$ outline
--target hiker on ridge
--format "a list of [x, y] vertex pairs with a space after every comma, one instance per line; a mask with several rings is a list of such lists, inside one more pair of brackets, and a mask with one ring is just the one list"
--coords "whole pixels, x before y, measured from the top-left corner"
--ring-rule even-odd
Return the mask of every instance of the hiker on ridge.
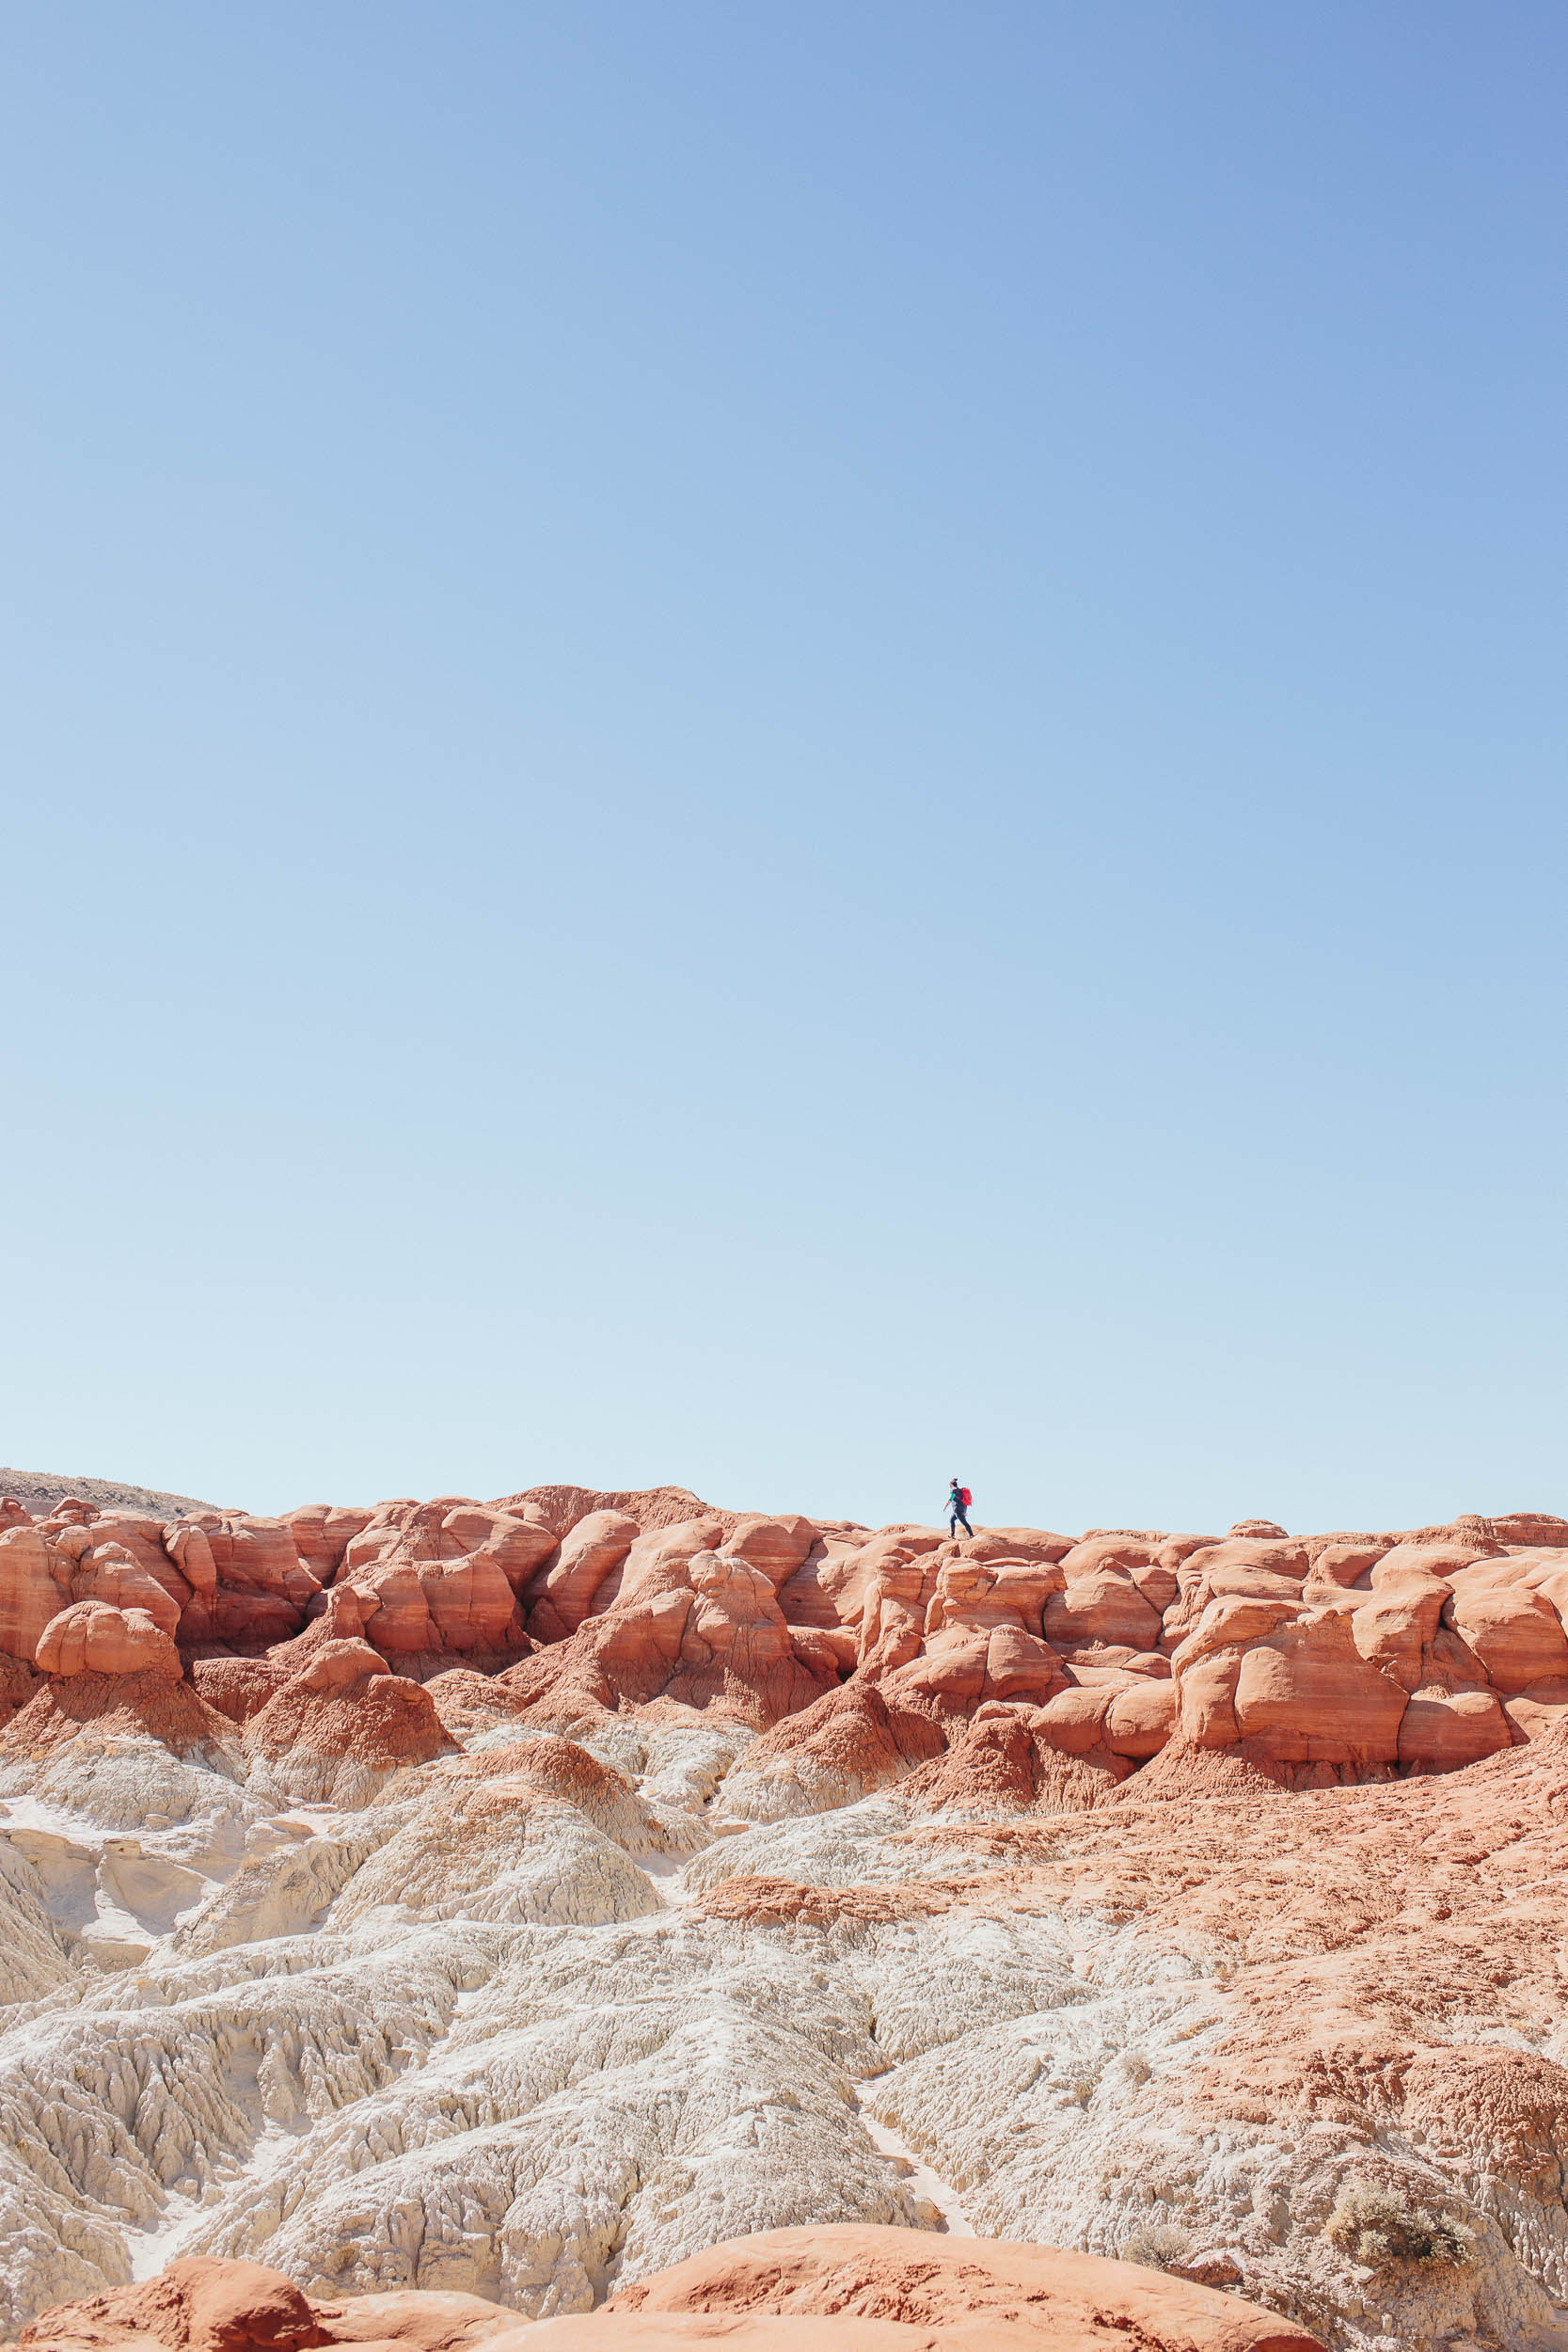
[[960, 1485], [956, 1475], [952, 1482], [947, 1501], [947, 1510], [950, 1521], [950, 1535], [956, 1535], [958, 1525], [962, 1524], [967, 1536], [973, 1536], [974, 1532], [967, 1516], [972, 1501], [971, 1490]]

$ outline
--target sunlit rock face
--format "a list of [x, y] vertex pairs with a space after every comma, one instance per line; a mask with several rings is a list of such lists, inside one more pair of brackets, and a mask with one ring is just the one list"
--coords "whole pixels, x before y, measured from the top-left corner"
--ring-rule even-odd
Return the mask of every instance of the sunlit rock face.
[[1131, 2340], [1145, 2352], [1321, 2352], [1316, 2340], [1282, 2325], [1275, 2314], [1184, 2280], [1059, 2249], [965, 2240], [949, 2246], [897, 2228], [844, 2226], [760, 2233], [717, 2247], [630, 2288], [593, 2312], [555, 2318], [544, 2338], [504, 2306], [457, 2291], [395, 2290], [342, 2300], [312, 2299], [280, 2273], [257, 2265], [197, 2257], [173, 2262], [155, 2280], [47, 2312], [24, 2335], [30, 2352], [142, 2352], [151, 2343], [174, 2352], [235, 2352], [245, 2344], [283, 2352], [325, 2344], [372, 2344], [404, 2352], [658, 2352], [719, 2336], [747, 2352], [996, 2352], [1069, 2344], [1117, 2352]]
[[[279, 2273], [297, 2343], [417, 2337], [422, 2352], [572, 2313], [579, 2329], [681, 2333], [745, 2310], [745, 2328], [990, 2327], [993, 2240], [1133, 2262], [1132, 2293], [1217, 2299], [1244, 2344], [1540, 2348], [1568, 2341], [1568, 2010], [1561, 1955], [1568, 1836], [1568, 1524], [1540, 1516], [1304, 1537], [1255, 1519], [1219, 1534], [979, 1528], [973, 1538], [711, 1508], [693, 1495], [545, 1487], [499, 1499], [309, 1506], [277, 1519], [0, 1505], [0, 2277], [9, 2331], [57, 2305], [177, 2283], [48, 2341], [197, 2343], [191, 2257]], [[755, 2271], [700, 2267], [732, 2239], [840, 2231], [847, 2272]], [[1100, 2307], [1155, 2344], [1177, 2307], [1104, 2303]], [[912, 2248], [958, 2299], [921, 2303], [900, 2265]], [[665, 2273], [687, 2278], [694, 2302], [651, 2293]]]

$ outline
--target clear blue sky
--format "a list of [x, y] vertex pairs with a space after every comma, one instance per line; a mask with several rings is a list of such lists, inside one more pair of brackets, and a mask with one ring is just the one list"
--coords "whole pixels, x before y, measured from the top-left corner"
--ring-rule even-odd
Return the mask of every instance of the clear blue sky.
[[3, 8], [4, 1147], [3, 1461], [148, 1481], [253, 1507], [535, 1483], [686, 1483], [717, 1501], [880, 1518], [932, 1516], [955, 1470], [992, 1522], [1378, 1527], [1468, 1509], [1568, 1508], [1563, 1072], [1568, 16], [1547, 0], [504, 0], [266, 4]]

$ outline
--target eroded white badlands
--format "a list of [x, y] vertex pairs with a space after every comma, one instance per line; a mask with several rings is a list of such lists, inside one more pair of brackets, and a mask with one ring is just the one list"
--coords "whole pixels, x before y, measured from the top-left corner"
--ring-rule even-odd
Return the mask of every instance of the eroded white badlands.
[[[262, 1519], [0, 1505], [0, 2267], [8, 2334], [58, 2304], [111, 2295], [97, 2315], [51, 2317], [36, 2342], [238, 2346], [393, 2339], [431, 2351], [563, 2314], [582, 2336], [869, 2333], [883, 2351], [1010, 2329], [1081, 2344], [1503, 2348], [1568, 2345], [1568, 1523], [1538, 1517], [1301, 1538], [1255, 1521], [1223, 1535], [867, 1528], [713, 1511], [677, 1489], [611, 1497], [547, 1487], [488, 1505], [454, 1498]], [[240, 2323], [228, 2273], [173, 2272], [141, 2302], [112, 2295], [189, 2255], [266, 2265], [311, 2298]], [[1137, 2270], [1026, 2272], [994, 2239], [1131, 2259]], [[837, 2224], [861, 2234], [782, 2241], [760, 2271], [727, 2240]], [[463, 2292], [501, 2309], [366, 2301], [406, 2289]]]

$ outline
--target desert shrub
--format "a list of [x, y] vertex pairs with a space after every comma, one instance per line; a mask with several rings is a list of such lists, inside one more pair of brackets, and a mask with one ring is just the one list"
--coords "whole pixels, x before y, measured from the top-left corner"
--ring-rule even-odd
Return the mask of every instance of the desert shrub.
[[1399, 2261], [1449, 2267], [1466, 2266], [1474, 2258], [1475, 2233], [1464, 2222], [1449, 2215], [1435, 2216], [1424, 2207], [1407, 2204], [1390, 2192], [1364, 2185], [1342, 2190], [1323, 2233], [1336, 2247], [1368, 2267]]
[[1132, 2233], [1123, 2247], [1120, 2259], [1158, 2270], [1180, 2265], [1192, 2251], [1194, 2241], [1190, 2233], [1179, 2224], [1156, 2221], [1143, 2224]]

